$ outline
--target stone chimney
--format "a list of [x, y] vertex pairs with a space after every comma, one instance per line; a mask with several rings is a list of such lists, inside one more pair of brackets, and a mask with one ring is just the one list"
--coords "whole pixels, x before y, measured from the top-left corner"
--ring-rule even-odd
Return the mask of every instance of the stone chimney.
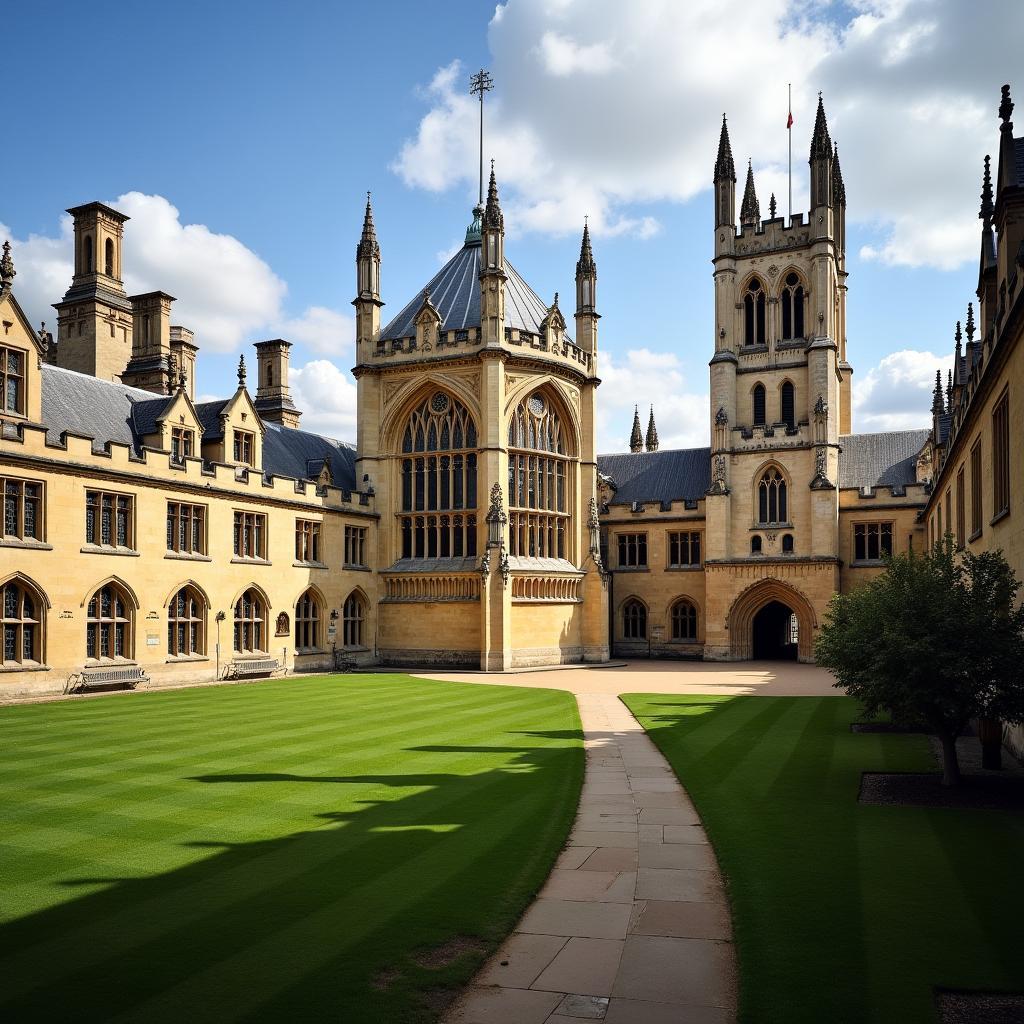
[[298, 428], [301, 412], [296, 408], [292, 400], [288, 383], [288, 374], [291, 343], [282, 339], [272, 339], [255, 343], [258, 365], [258, 381], [255, 400], [255, 408], [263, 420], [280, 424], [285, 427]]

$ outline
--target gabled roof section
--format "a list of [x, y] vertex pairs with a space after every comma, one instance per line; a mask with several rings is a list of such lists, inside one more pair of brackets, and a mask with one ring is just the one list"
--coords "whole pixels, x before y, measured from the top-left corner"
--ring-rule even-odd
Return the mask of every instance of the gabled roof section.
[[[478, 241], [466, 243], [382, 330], [381, 340], [415, 336], [415, 320], [428, 294], [441, 319], [440, 331], [457, 330], [480, 326], [480, 245]], [[505, 285], [505, 326], [534, 334], [541, 334], [541, 324], [549, 308], [506, 259], [504, 269], [507, 279]]]
[[710, 448], [629, 453], [598, 456], [598, 468], [600, 473], [611, 478], [617, 488], [610, 504], [616, 505], [702, 499], [710, 486]]
[[325, 461], [329, 468], [333, 485], [350, 492], [356, 490], [356, 474], [355, 470], [356, 448], [352, 445], [305, 431], [266, 422], [263, 443], [263, 469], [265, 474], [315, 480], [319, 476]]
[[916, 459], [931, 435], [928, 429], [844, 435], [838, 439], [842, 449], [839, 461], [839, 488], [890, 487], [903, 487], [916, 482]]
[[196, 404], [195, 408], [203, 433], [203, 442], [221, 440], [223, 436], [223, 424], [221, 418], [228, 404], [228, 399]]

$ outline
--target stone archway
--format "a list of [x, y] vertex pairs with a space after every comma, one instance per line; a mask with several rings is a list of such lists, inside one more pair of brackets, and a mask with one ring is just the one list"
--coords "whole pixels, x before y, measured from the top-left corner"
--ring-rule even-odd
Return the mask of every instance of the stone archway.
[[814, 662], [813, 635], [818, 623], [813, 607], [803, 594], [788, 584], [776, 579], [764, 579], [754, 584], [739, 595], [733, 604], [728, 617], [731, 657], [735, 660], [748, 660], [757, 657], [792, 658], [794, 652], [786, 642], [785, 631], [788, 627], [786, 612], [796, 616], [798, 638], [795, 651], [796, 659], [801, 662]]

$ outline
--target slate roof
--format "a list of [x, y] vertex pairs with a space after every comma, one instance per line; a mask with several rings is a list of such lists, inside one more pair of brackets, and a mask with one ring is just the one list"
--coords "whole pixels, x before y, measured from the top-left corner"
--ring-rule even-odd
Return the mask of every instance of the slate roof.
[[604, 455], [598, 456], [598, 470], [613, 480], [617, 488], [610, 503], [617, 505], [639, 502], [669, 502], [675, 500], [692, 500], [702, 498], [710, 485], [710, 448], [693, 449]]
[[[42, 420], [51, 442], [57, 442], [64, 431], [93, 438], [93, 449], [100, 452], [109, 440], [131, 446], [136, 454], [141, 454], [144, 435], [156, 432], [156, 419], [174, 398], [157, 396], [144, 390], [45, 364], [42, 368]], [[352, 445], [309, 432], [266, 422], [263, 449], [263, 473], [299, 479], [316, 479], [326, 461], [330, 468], [333, 485], [350, 492], [356, 489], [355, 449]], [[200, 404], [197, 408], [204, 431], [204, 440], [216, 440], [222, 436], [219, 414], [228, 402], [224, 400]], [[207, 433], [207, 425], [214, 430], [214, 437]]]
[[1016, 184], [1020, 186], [1024, 186], [1024, 137], [1014, 140], [1015, 150], [1016, 174], [1017, 177]]
[[[468, 241], [387, 325], [380, 334], [382, 340], [414, 336], [415, 332], [414, 319], [422, 307], [425, 293], [429, 291], [431, 301], [443, 321], [440, 330], [457, 330], [480, 326], [480, 288], [479, 279], [481, 246], [478, 241]], [[540, 333], [540, 324], [547, 312], [547, 306], [506, 259], [504, 267], [507, 278], [505, 288], [505, 326], [536, 334]]]
[[887, 486], [902, 487], [916, 482], [916, 458], [930, 436], [930, 430], [916, 430], [844, 435], [838, 439], [843, 451], [840, 456], [839, 488], [854, 488]]

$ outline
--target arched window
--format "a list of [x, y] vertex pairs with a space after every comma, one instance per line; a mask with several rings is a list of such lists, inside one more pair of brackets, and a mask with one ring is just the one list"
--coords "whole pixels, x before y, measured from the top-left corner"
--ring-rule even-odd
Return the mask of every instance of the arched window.
[[795, 429], [796, 424], [795, 413], [794, 387], [791, 382], [785, 381], [782, 385], [780, 391], [780, 398], [781, 420], [784, 421], [789, 429]]
[[188, 585], [179, 590], [172, 598], [168, 607], [168, 631], [167, 635], [168, 653], [169, 657], [183, 657], [196, 656], [205, 654], [205, 633], [206, 603], [203, 597], [195, 587]]
[[643, 603], [637, 599], [631, 598], [624, 603], [622, 612], [623, 620], [623, 639], [646, 639], [647, 631], [647, 610]]
[[548, 397], [538, 390], [522, 401], [513, 413], [509, 426], [509, 470], [508, 491], [510, 554], [519, 556], [567, 558], [569, 472], [570, 468], [565, 439], [558, 412]]
[[750, 546], [751, 550], [751, 554], [762, 554], [762, 538], [758, 535], [751, 536], [751, 542]]
[[471, 415], [463, 404], [442, 391], [436, 391], [412, 411], [403, 436], [402, 482], [399, 518], [402, 558], [437, 558], [475, 556], [477, 549], [476, 511], [477, 501], [477, 431]]
[[296, 605], [295, 616], [295, 643], [297, 651], [318, 650], [321, 646], [320, 632], [321, 628], [320, 605], [316, 594], [312, 589], [308, 589], [300, 597]]
[[787, 489], [785, 480], [776, 468], [769, 468], [762, 476], [758, 486], [758, 522], [762, 524], [774, 524], [787, 522]]
[[260, 653], [265, 652], [266, 622], [267, 610], [261, 594], [253, 587], [243, 593], [236, 603], [234, 609], [234, 651], [239, 654]]
[[365, 615], [364, 605], [361, 597], [357, 592], [353, 592], [346, 599], [343, 610], [343, 642], [345, 647], [363, 647], [363, 626]]
[[107, 276], [114, 277], [114, 244], [112, 240], [108, 238], [105, 242], [105, 272]]
[[754, 277], [749, 284], [743, 299], [745, 323], [745, 344], [749, 346], [765, 344], [765, 290], [759, 279]]
[[672, 640], [677, 641], [683, 641], [692, 642], [697, 640], [697, 609], [689, 600], [683, 599], [676, 602], [671, 608], [671, 618]]
[[86, 656], [89, 660], [131, 658], [133, 651], [133, 603], [121, 586], [113, 582], [104, 585], [90, 599], [87, 611], [87, 633]]
[[764, 425], [766, 422], [766, 392], [765, 387], [759, 383], [755, 385], [752, 394], [753, 416], [753, 425]]
[[42, 602], [26, 587], [13, 578], [5, 584], [2, 591], [2, 620], [3, 642], [0, 664], [5, 668], [15, 668], [26, 663], [39, 664], [43, 659], [41, 634], [43, 610]]
[[272, 365], [268, 364], [266, 368], [265, 382], [268, 387], [273, 385], [273, 369]]
[[797, 274], [792, 272], [785, 279], [780, 298], [782, 309], [782, 340], [800, 339], [804, 338], [804, 289]]
[[782, 538], [782, 552], [785, 554], [791, 554], [794, 550], [794, 539], [792, 534], [784, 534]]
[[86, 235], [83, 244], [83, 267], [84, 273], [92, 273], [94, 268], [93, 247], [93, 240], [91, 235]]

